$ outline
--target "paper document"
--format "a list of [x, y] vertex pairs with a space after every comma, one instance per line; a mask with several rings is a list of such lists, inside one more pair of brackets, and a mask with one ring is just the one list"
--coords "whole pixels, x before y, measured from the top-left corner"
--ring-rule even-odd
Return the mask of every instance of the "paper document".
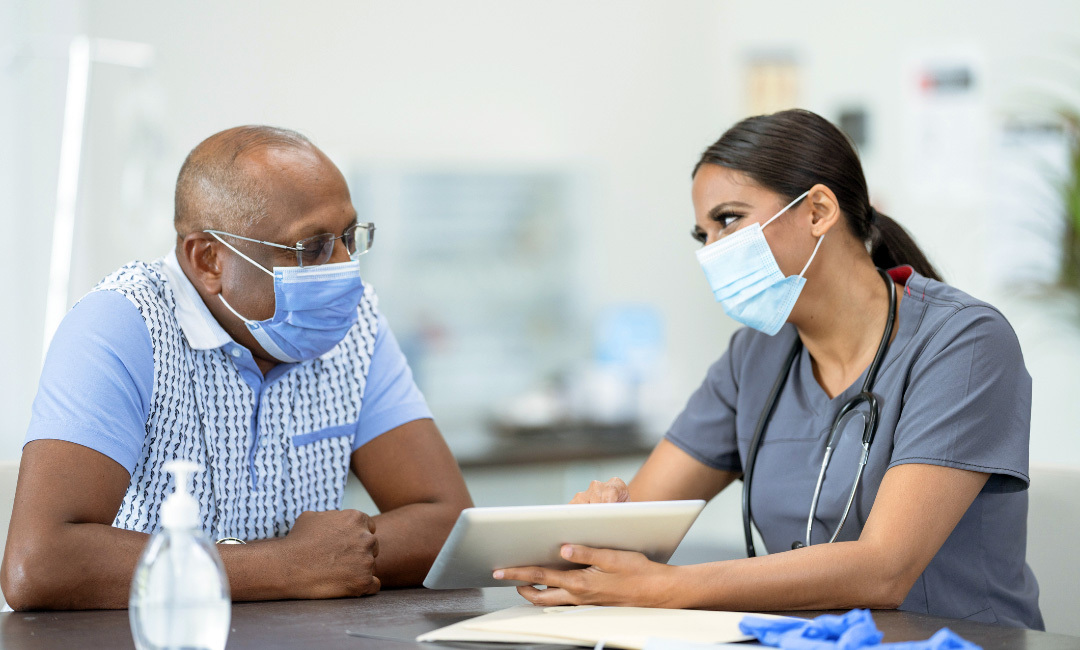
[[[416, 641], [474, 641], [569, 644], [591, 647], [602, 641], [606, 647], [642, 650], [650, 639], [667, 639], [710, 644], [738, 642], [754, 638], [739, 631], [738, 624], [746, 613], [629, 607], [606, 607], [584, 606], [543, 608], [527, 604], [471, 619], [421, 635]], [[764, 617], [774, 617], [770, 615], [755, 614]]]

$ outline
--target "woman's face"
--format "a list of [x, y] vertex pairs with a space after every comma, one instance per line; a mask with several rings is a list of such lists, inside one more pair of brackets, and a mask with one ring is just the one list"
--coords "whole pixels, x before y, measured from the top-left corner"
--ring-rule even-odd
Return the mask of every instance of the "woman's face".
[[[754, 223], [763, 224], [784, 208], [788, 201], [777, 194], [762, 187], [743, 173], [713, 164], [705, 164], [700, 167], [693, 181], [692, 194], [695, 216], [694, 238], [703, 244], [708, 245]], [[808, 201], [804, 201], [790, 209], [764, 229], [763, 233], [784, 276], [798, 274], [812, 252], [816, 239], [810, 233]]]

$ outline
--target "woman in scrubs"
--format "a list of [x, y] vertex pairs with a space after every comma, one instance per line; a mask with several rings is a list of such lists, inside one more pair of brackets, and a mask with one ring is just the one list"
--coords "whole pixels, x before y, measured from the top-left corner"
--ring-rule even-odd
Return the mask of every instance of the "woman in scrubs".
[[[561, 554], [584, 568], [566, 571], [529, 567], [499, 570], [496, 578], [528, 581], [548, 588], [518, 587], [523, 596], [538, 605], [595, 604], [757, 611], [810, 609], [889, 608], [1041, 629], [1037, 584], [1025, 560], [1031, 383], [1015, 333], [1000, 311], [945, 283], [901, 225], [872, 208], [859, 158], [846, 137], [824, 118], [804, 110], [792, 110], [740, 121], [704, 152], [693, 173], [694, 237], [704, 245], [698, 255], [716, 297], [729, 315], [744, 324], [629, 486], [619, 479], [593, 483], [575, 502], [710, 499], [743, 476], [763, 410], [773, 405], [758, 440], [750, 493], [753, 519], [769, 555], [689, 566], [655, 564], [639, 553], [566, 545]], [[872, 400], [876, 402], [877, 428], [861, 477], [858, 473]], [[833, 428], [839, 411], [866, 389], [875, 399], [854, 399], [853, 412]], [[821, 466], [831, 437], [833, 450], [824, 475]]]

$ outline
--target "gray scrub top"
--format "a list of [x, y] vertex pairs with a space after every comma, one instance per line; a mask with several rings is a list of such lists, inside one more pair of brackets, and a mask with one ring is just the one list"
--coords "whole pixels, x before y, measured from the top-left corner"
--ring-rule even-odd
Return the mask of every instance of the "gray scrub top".
[[[906, 266], [889, 271], [903, 294], [898, 310], [897, 333], [884, 359], [873, 390], [879, 401], [880, 423], [852, 509], [837, 541], [857, 540], [867, 519], [886, 470], [905, 463], [923, 463], [990, 473], [990, 479], [905, 598], [900, 610], [1042, 630], [1037, 583], [1025, 561], [1031, 383], [1016, 335], [1000, 311], [948, 285], [921, 276]], [[811, 501], [831, 423], [844, 403], [859, 393], [864, 377], [831, 400], [814, 378], [809, 353], [803, 348], [790, 371], [758, 451], [751, 497], [753, 518], [770, 553], [789, 551], [793, 541], [804, 539]], [[708, 467], [741, 472], [760, 413], [797, 334], [790, 323], [772, 337], [745, 327], [735, 333], [725, 354], [712, 367], [666, 435], [667, 439]], [[825, 477], [811, 542], [824, 543], [836, 527], [854, 480], [861, 451], [862, 420], [857, 417], [847, 419]]]

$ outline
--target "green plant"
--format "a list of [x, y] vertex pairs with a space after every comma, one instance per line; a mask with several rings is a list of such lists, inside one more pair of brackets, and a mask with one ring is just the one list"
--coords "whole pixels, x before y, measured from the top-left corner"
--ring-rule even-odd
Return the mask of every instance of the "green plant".
[[1068, 166], [1061, 186], [1064, 202], [1064, 225], [1061, 242], [1062, 262], [1058, 283], [1061, 287], [1080, 293], [1080, 112], [1072, 110], [1058, 110], [1059, 115], [1064, 122], [1069, 145], [1068, 156]]

